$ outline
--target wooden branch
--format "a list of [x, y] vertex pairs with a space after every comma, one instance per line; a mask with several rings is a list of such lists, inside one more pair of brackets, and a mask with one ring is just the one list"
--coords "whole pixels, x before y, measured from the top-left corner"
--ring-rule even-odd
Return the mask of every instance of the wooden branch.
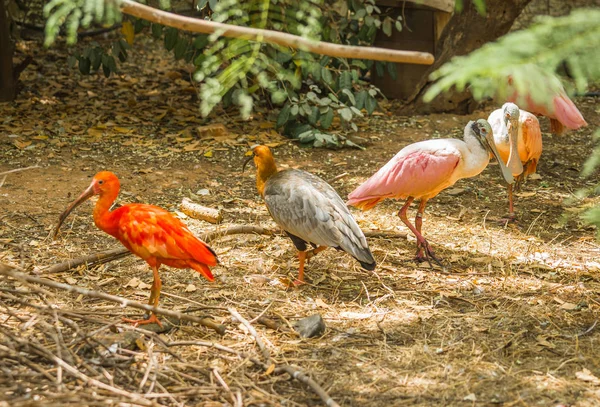
[[26, 168], [21, 168], [10, 170], [3, 172], [0, 173], [0, 176], [7, 174], [23, 171], [37, 168], [41, 168], [39, 166], [35, 165], [36, 166], [24, 167]]
[[[81, 257], [41, 269], [38, 273], [48, 274], [59, 273], [67, 271], [77, 267], [83, 264], [91, 265], [96, 264], [102, 264], [125, 257], [131, 254], [125, 247], [119, 247], [94, 254]], [[216, 230], [205, 234], [200, 238], [207, 243], [213, 240], [224, 236], [238, 234], [255, 234], [273, 236], [284, 236], [283, 231], [264, 228], [259, 226], [249, 225], [237, 225], [230, 226], [222, 230]], [[406, 233], [401, 233], [386, 231], [372, 230], [364, 231], [365, 236], [371, 238], [406, 238]], [[52, 236], [53, 231], [49, 232]]]
[[204, 206], [194, 202], [187, 198], [183, 198], [182, 202], [180, 205], [180, 210], [186, 215], [195, 219], [203, 220], [210, 223], [216, 224], [220, 223], [224, 219], [220, 210]]
[[144, 304], [133, 301], [117, 296], [91, 290], [42, 278], [35, 277], [15, 270], [11, 265], [0, 264], [0, 275], [8, 276], [25, 282], [38, 284], [93, 298], [101, 299], [119, 304], [124, 307], [130, 307], [143, 310], [170, 317], [193, 322], [214, 330], [222, 336], [225, 332], [225, 327], [208, 318], [202, 318]]
[[275, 44], [318, 54], [344, 58], [365, 59], [405, 63], [430, 65], [435, 61], [432, 54], [424, 52], [396, 50], [380, 48], [342, 45], [310, 40], [296, 35], [269, 30], [252, 28], [226, 24], [183, 16], [153, 8], [136, 2], [132, 0], [121, 0], [121, 9], [123, 13], [153, 22], [188, 31], [207, 34], [217, 33], [222, 36]]

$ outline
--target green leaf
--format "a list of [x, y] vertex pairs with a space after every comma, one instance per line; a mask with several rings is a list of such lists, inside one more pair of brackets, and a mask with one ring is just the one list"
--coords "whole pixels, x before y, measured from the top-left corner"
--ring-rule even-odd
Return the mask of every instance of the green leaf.
[[377, 100], [373, 97], [369, 95], [365, 102], [365, 109], [369, 115], [372, 115], [377, 106]]
[[326, 84], [331, 85], [333, 84], [333, 78], [330, 70], [323, 66], [321, 74], [322, 78], [322, 79]]
[[217, 6], [218, 0], [208, 0], [209, 5], [211, 10], [215, 11]]
[[351, 89], [352, 87], [352, 77], [350, 72], [348, 71], [344, 71], [339, 75], [338, 79], [339, 85], [338, 83], [339, 89]]
[[343, 120], [344, 120], [348, 122], [352, 120], [353, 116], [352, 110], [350, 108], [346, 107], [339, 109], [338, 112]]
[[403, 23], [399, 20], [396, 20], [395, 25], [396, 30], [399, 32], [401, 32], [403, 27], [402, 24]]
[[290, 111], [291, 107], [289, 103], [283, 106], [283, 107], [280, 111], [280, 112], [277, 118], [276, 124], [276, 128], [279, 128], [287, 124], [288, 121], [290, 117]]
[[188, 47], [188, 43], [187, 39], [182, 38], [178, 38], [176, 45], [174, 49], [174, 55], [177, 60], [181, 59], [184, 55]]
[[385, 35], [389, 37], [392, 35], [392, 18], [388, 16], [383, 21], [382, 29]]
[[311, 110], [311, 114], [307, 117], [308, 123], [314, 126], [316, 126], [317, 123], [320, 115], [319, 108], [315, 106], [312, 106]]
[[348, 97], [349, 102], [353, 105], [357, 104], [356, 103], [356, 101], [354, 95], [350, 89], [343, 89], [342, 92], [343, 93]]
[[206, 47], [208, 45], [209, 41], [209, 36], [205, 34], [197, 34], [194, 40], [194, 47], [197, 49], [202, 49]]
[[79, 70], [82, 74], [87, 75], [89, 75], [90, 71], [91, 63], [89, 59], [84, 57], [81, 57], [79, 60]]
[[169, 51], [173, 50], [177, 42], [178, 38], [178, 30], [172, 27], [168, 27], [164, 30], [166, 31], [164, 39], [165, 48]]
[[376, 72], [379, 77], [382, 77], [384, 74], [384, 70], [385, 68], [384, 63], [380, 62], [381, 61], [377, 61], [375, 62]]
[[354, 104], [357, 109], [363, 109], [365, 106], [366, 99], [370, 96], [369, 95], [367, 91], [363, 89], [355, 95], [355, 102]]
[[134, 33], [137, 34], [141, 32], [145, 27], [145, 21], [147, 20], [139, 19], [139, 18], [135, 20], [134, 27]]
[[293, 104], [295, 105], [292, 105], [291, 110], [290, 109], [291, 116], [296, 117], [298, 115], [299, 111], [299, 106], [297, 104]]
[[320, 122], [322, 128], [324, 129], [328, 129], [331, 127], [334, 116], [334, 114], [333, 109], [329, 108], [328, 108], [327, 112], [321, 115]]
[[152, 34], [152, 36], [156, 39], [158, 39], [162, 37], [163, 26], [159, 24], [153, 23], [151, 28]]
[[394, 81], [397, 80], [398, 76], [397, 75], [397, 67], [396, 63], [390, 62], [388, 62], [387, 65], [387, 69], [390, 76]]
[[272, 103], [276, 104], [280, 104], [284, 102], [287, 98], [287, 94], [285, 91], [281, 90], [278, 89], [271, 94], [271, 99]]

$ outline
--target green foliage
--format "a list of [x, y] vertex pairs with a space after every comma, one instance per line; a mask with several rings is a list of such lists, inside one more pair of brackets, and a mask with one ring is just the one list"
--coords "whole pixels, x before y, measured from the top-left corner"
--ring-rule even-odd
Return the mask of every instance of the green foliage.
[[[193, 62], [196, 68], [194, 77], [200, 84], [200, 111], [203, 116], [209, 115], [217, 105], [236, 106], [243, 117], [248, 117], [255, 108], [274, 110], [281, 107], [276, 123], [288, 136], [293, 137], [291, 130], [296, 125], [308, 124], [314, 131], [314, 137], [304, 137], [300, 140], [328, 146], [347, 144], [337, 136], [323, 133], [339, 122], [344, 129], [357, 131], [355, 119], [372, 113], [377, 107], [378, 90], [360, 79], [373, 63], [369, 61], [324, 57], [264, 42], [220, 37], [218, 32], [212, 35], [196, 35], [140, 20], [132, 20], [135, 34], [145, 31], [164, 43], [166, 49], [173, 52], [176, 58]], [[232, 0], [200, 0], [196, 5], [196, 11], [214, 21], [250, 27], [280, 31], [312, 39], [352, 45], [371, 45], [379, 29], [389, 36], [395, 30], [402, 30], [402, 18], [388, 15], [375, 4], [375, 0], [313, 0], [298, 2], [294, 0], [250, 0], [243, 2]], [[93, 20], [111, 24], [121, 18], [112, 1], [105, 4], [102, 0], [50, 0], [45, 11], [48, 16], [46, 44], [50, 44], [55, 40], [60, 28], [66, 24], [68, 34], [67, 43], [76, 41], [76, 31], [79, 26], [87, 27]], [[94, 73], [101, 68], [106, 75], [116, 70], [117, 59], [123, 61], [127, 54], [128, 44], [121, 40], [114, 44], [111, 51], [100, 48], [97, 44], [70, 58], [71, 65], [78, 64], [81, 73]], [[387, 70], [392, 77], [397, 77], [395, 65], [377, 62], [376, 69], [380, 75]], [[160, 1], [160, 8], [170, 8], [169, 1]]]
[[[594, 174], [600, 165], [600, 129], [597, 129], [594, 135], [594, 138], [597, 144], [590, 156], [585, 163], [581, 176], [588, 177]], [[597, 237], [600, 241], [600, 208], [598, 205], [597, 207], [587, 210], [582, 217], [588, 223], [596, 225], [597, 229]], [[592, 190], [586, 191], [580, 191], [579, 195], [583, 197], [592, 194], [600, 195], [600, 184], [597, 184]]]
[[45, 46], [49, 46], [54, 43], [60, 31], [61, 27], [65, 26], [67, 42], [69, 44], [74, 44], [77, 40], [77, 31], [80, 26], [84, 27], [89, 27], [92, 22], [103, 23], [101, 24], [112, 25], [121, 21], [121, 14], [116, 0], [50, 0], [44, 7], [44, 15], [47, 19], [45, 29]]
[[[600, 60], [598, 52], [600, 45], [600, 9], [578, 9], [563, 18], [541, 17], [530, 28], [508, 34], [496, 42], [487, 44], [467, 56], [456, 57], [432, 74], [431, 78], [438, 81], [427, 91], [424, 100], [429, 101], [442, 92], [454, 87], [462, 91], [468, 84], [475, 99], [480, 99], [491, 96], [499, 100], [504, 100], [516, 91], [520, 95], [530, 95], [536, 103], [544, 104], [550, 100], [552, 95], [563, 87], [555, 72], [564, 62], [575, 79], [576, 88], [582, 92], [590, 81], [600, 80]], [[512, 78], [511, 84], [507, 78]]]

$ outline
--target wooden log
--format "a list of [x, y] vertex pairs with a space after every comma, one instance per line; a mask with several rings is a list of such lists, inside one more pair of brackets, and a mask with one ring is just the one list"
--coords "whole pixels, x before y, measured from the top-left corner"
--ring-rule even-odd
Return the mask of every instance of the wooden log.
[[192, 218], [206, 221], [215, 224], [219, 223], [224, 219], [220, 210], [203, 206], [194, 202], [187, 198], [183, 198], [180, 208], [183, 213]]

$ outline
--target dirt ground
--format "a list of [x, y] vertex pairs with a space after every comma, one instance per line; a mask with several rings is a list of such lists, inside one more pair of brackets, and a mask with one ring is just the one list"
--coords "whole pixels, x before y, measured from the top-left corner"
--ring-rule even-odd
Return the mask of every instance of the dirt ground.
[[[211, 284], [191, 270], [162, 269], [162, 307], [199, 316], [208, 315], [228, 328], [224, 336], [196, 324], [185, 323], [161, 335], [145, 334], [120, 321], [122, 317], [139, 317], [143, 312], [106, 301], [3, 277], [0, 284], [0, 406], [85, 405], [313, 406], [323, 403], [309, 387], [278, 371], [266, 371], [248, 359], [262, 357], [249, 330], [233, 319], [227, 308], [234, 308], [249, 321], [261, 314], [284, 325], [319, 312], [328, 328], [320, 338], [305, 339], [252, 322], [277, 367], [285, 363], [301, 368], [341, 406], [451, 405], [546, 406], [600, 406], [600, 297], [600, 249], [593, 229], [580, 221], [579, 212], [599, 202], [598, 198], [578, 199], [575, 192], [597, 182], [597, 175], [585, 181], [578, 176], [593, 144], [591, 135], [600, 121], [597, 98], [575, 99], [590, 126], [560, 137], [549, 135], [547, 119], [542, 119], [545, 145], [537, 177], [528, 181], [516, 198], [517, 224], [500, 224], [507, 211], [506, 190], [493, 163], [480, 176], [460, 182], [430, 201], [424, 219], [424, 233], [438, 254], [453, 266], [447, 273], [413, 261], [415, 238], [372, 238], [369, 242], [379, 267], [367, 273], [347, 254], [328, 250], [315, 257], [307, 267], [308, 285], [287, 291], [280, 281], [297, 276], [297, 253], [288, 239], [279, 236], [231, 235], [210, 241], [222, 263], [213, 269], [217, 280]], [[195, 90], [183, 71], [186, 66], [146, 45], [136, 49], [117, 77], [83, 76], [68, 68], [62, 51], [36, 51], [36, 62], [23, 73], [24, 88], [16, 103], [0, 105], [0, 172], [36, 165], [40, 168], [8, 174], [0, 188], [0, 262], [14, 265], [41, 277], [146, 303], [152, 276], [147, 264], [132, 256], [104, 264], [55, 273], [44, 272], [44, 267], [120, 245], [93, 225], [90, 202], [77, 209], [67, 220], [56, 240], [46, 238], [67, 205], [87, 187], [94, 173], [110, 169], [120, 177], [122, 188], [118, 203], [143, 202], [178, 211], [183, 197], [222, 210], [225, 219], [218, 229], [237, 224], [275, 227], [256, 191], [253, 169], [241, 172], [245, 154], [254, 143], [271, 143], [280, 168], [302, 168], [324, 177], [344, 197], [408, 143], [430, 138], [460, 137], [467, 120], [487, 116], [494, 105], [467, 117], [448, 115], [401, 117], [388, 115], [386, 107], [360, 124], [360, 136], [366, 140], [366, 149], [325, 150], [300, 147], [272, 131], [273, 117], [259, 110], [248, 123], [220, 111], [205, 121], [199, 116]], [[365, 214], [352, 210], [362, 228], [407, 233], [396, 214], [401, 203], [387, 200]], [[185, 221], [198, 236], [216, 226], [186, 217]], [[215, 342], [245, 354], [241, 357], [193, 341]], [[220, 123], [228, 129], [208, 131], [202, 126]]]

